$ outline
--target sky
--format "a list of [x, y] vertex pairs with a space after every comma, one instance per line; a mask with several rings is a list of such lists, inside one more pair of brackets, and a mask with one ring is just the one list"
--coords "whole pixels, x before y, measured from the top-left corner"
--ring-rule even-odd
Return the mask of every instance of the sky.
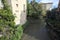
[[[58, 6], [58, 4], [59, 0], [36, 0], [36, 2], [42, 2], [46, 3], [51, 2], [53, 3], [52, 8], [54, 8]], [[29, 2], [31, 1], [33, 0], [29, 0]]]

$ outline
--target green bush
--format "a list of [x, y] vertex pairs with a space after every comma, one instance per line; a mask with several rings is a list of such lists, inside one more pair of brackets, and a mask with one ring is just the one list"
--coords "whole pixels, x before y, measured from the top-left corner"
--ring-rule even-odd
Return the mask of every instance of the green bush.
[[20, 40], [22, 36], [23, 32], [23, 28], [20, 24], [19, 26], [15, 26], [17, 27], [14, 31], [14, 32], [15, 33], [11, 32], [13, 34], [9, 34], [9, 37], [8, 35], [0, 37], [0, 40]]
[[15, 33], [16, 34], [13, 34], [10, 40], [21, 40], [21, 39], [23, 32], [23, 28], [20, 24], [19, 26], [15, 26], [17, 27]]
[[17, 26], [15, 26], [15, 21], [14, 23], [15, 17], [14, 15], [13, 15], [11, 10], [9, 6], [6, 1], [8, 0], [2, 0], [3, 5], [4, 5], [3, 9], [0, 9], [0, 35], [2, 35], [0, 38], [0, 40], [20, 40], [23, 33], [23, 29], [21, 25]]
[[47, 22], [58, 28], [60, 27], [60, 12], [56, 11], [58, 9], [56, 8], [52, 9], [52, 10], [47, 12]]

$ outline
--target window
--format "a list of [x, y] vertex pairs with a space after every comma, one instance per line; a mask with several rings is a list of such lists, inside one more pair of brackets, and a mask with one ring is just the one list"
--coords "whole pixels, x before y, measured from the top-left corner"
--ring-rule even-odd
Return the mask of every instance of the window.
[[25, 12], [25, 4], [23, 4], [23, 8], [24, 10], [23, 11]]
[[15, 5], [18, 7], [18, 4]]

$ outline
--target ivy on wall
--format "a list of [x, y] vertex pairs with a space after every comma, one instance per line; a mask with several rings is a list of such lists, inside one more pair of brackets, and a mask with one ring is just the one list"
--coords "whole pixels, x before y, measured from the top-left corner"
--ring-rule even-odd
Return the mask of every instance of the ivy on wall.
[[14, 23], [15, 16], [13, 15], [11, 10], [7, 2], [7, 0], [2, 0], [3, 5], [4, 5], [3, 9], [0, 9], [0, 35], [2, 35], [0, 38], [0, 40], [20, 40], [23, 32], [23, 30], [22, 26], [21, 26], [16, 27], [15, 25], [15, 21]]

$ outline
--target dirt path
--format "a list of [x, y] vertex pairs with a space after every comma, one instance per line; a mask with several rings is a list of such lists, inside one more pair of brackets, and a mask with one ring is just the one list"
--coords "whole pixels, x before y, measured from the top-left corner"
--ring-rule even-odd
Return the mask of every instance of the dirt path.
[[49, 38], [47, 34], [47, 31], [45, 27], [46, 23], [45, 24], [43, 20], [30, 20], [30, 24], [24, 32], [22, 39], [23, 40], [49, 40]]

